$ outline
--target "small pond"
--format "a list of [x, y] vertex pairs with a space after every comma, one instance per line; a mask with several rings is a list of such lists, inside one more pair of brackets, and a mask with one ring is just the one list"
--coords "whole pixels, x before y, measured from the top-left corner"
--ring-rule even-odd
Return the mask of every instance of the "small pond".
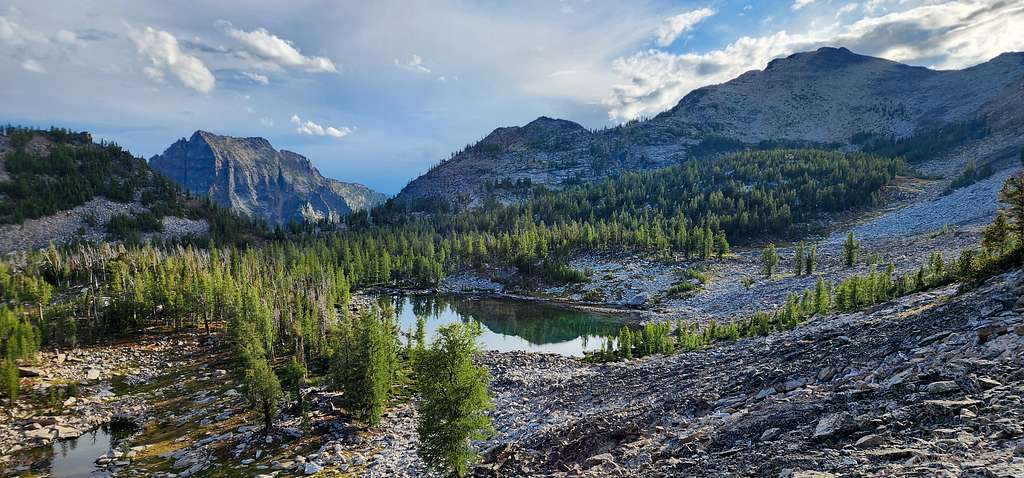
[[431, 340], [440, 326], [455, 322], [479, 321], [483, 332], [478, 342], [483, 350], [508, 352], [513, 351], [546, 352], [570, 356], [582, 356], [585, 351], [600, 350], [605, 338], [615, 336], [624, 324], [629, 324], [629, 313], [610, 313], [585, 311], [549, 304], [528, 301], [494, 298], [441, 296], [426, 295], [422, 296], [392, 296], [401, 331], [415, 330], [418, 315], [426, 318], [427, 339]]
[[134, 424], [114, 423], [104, 425], [77, 438], [54, 441], [53, 446], [28, 450], [24, 453], [16, 456], [16, 461], [28, 464], [34, 472], [43, 472], [55, 478], [99, 478], [112, 476], [107, 472], [95, 466], [96, 459], [109, 451], [111, 446], [130, 436], [135, 430]]

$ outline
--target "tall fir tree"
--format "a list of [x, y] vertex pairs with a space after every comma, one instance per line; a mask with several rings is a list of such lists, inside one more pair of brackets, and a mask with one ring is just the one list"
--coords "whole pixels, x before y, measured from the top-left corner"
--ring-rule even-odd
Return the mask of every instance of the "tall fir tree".
[[416, 363], [417, 389], [421, 398], [417, 404], [418, 418], [416, 428], [420, 444], [418, 452], [426, 465], [441, 476], [463, 477], [467, 475], [470, 466], [480, 459], [471, 441], [484, 439], [493, 432], [487, 411], [494, 408], [487, 388], [489, 374], [485, 367], [474, 365], [474, 360], [479, 353], [476, 341], [480, 331], [478, 322], [442, 325], [430, 347], [422, 352]]

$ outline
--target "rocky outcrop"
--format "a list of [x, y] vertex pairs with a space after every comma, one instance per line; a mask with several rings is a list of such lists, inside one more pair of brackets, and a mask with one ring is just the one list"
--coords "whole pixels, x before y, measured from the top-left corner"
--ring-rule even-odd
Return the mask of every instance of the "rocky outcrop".
[[937, 71], [853, 53], [844, 48], [824, 48], [771, 61], [764, 70], [748, 72], [726, 83], [697, 89], [684, 97], [674, 108], [646, 121], [634, 122], [620, 127], [591, 132], [572, 122], [542, 117], [522, 127], [501, 128], [414, 180], [396, 198], [409, 204], [425, 198], [440, 197], [456, 204], [472, 204], [483, 195], [481, 188], [487, 182], [528, 179], [533, 183], [557, 187], [568, 179], [592, 180], [614, 175], [622, 171], [662, 167], [690, 157], [697, 157], [767, 141], [784, 145], [850, 147], [854, 135], [869, 134], [901, 137], [946, 125], [981, 119], [992, 131], [971, 154], [979, 159], [1004, 156], [1024, 143], [1018, 132], [1024, 123], [1024, 53], [1006, 53], [975, 67], [953, 71]]
[[819, 318], [788, 332], [721, 345], [709, 350], [596, 366], [528, 354], [488, 354], [485, 360], [493, 375], [495, 437], [486, 444], [486, 459], [476, 476], [1021, 476], [1024, 471], [1024, 409], [1021, 361], [1024, 356], [1024, 273], [1014, 272], [990, 279], [973, 291], [958, 291], [956, 286], [908, 296], [865, 312]]
[[217, 203], [249, 216], [266, 218], [269, 222], [278, 224], [296, 220], [315, 220], [324, 219], [335, 221], [355, 210], [370, 208], [384, 201], [385, 196], [359, 184], [341, 182], [323, 177], [307, 158], [291, 151], [277, 150], [264, 138], [238, 138], [197, 131], [188, 139], [181, 139], [173, 144], [162, 154], [152, 157], [150, 166], [176, 182], [192, 194], [207, 197]]

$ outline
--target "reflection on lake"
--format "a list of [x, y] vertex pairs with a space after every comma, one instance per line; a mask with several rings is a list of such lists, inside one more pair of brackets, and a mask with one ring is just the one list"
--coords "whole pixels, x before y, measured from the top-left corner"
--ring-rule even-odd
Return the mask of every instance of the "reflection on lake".
[[35, 472], [58, 478], [99, 478], [112, 476], [107, 471], [97, 468], [95, 464], [96, 459], [111, 450], [111, 445], [120, 443], [136, 430], [132, 423], [116, 423], [106, 424], [77, 438], [55, 441], [51, 446], [28, 449], [15, 455], [14, 462], [23, 464]]
[[465, 298], [445, 296], [392, 296], [401, 331], [415, 330], [417, 316], [425, 316], [428, 341], [432, 339], [440, 326], [458, 321], [462, 322], [475, 321], [481, 324], [482, 334], [478, 341], [484, 350], [545, 352], [574, 356], [582, 356], [584, 351], [599, 350], [605, 338], [615, 336], [625, 323], [626, 315], [575, 310], [559, 306], [534, 302], [491, 298]]

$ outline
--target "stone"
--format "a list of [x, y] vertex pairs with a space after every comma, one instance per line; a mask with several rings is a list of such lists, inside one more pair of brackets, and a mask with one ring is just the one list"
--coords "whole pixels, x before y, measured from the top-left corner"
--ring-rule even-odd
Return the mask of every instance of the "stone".
[[952, 381], [939, 381], [930, 383], [926, 387], [926, 392], [933, 394], [945, 394], [960, 390], [959, 386], [956, 382]]
[[311, 475], [317, 473], [324, 468], [318, 464], [314, 462], [306, 462], [303, 468], [303, 474], [307, 475]]
[[869, 434], [859, 439], [855, 442], [855, 446], [859, 448], [873, 448], [878, 446], [882, 444], [884, 440], [881, 436], [873, 434]]
[[760, 390], [755, 396], [755, 399], [761, 400], [777, 393], [774, 388], [769, 387]]
[[882, 460], [889, 461], [901, 460], [908, 459], [918, 454], [917, 450], [902, 448], [886, 448], [888, 449], [872, 450], [867, 452], [868, 456]]
[[596, 466], [607, 464], [615, 464], [614, 457], [609, 453], [604, 453], [596, 455], [590, 457], [585, 460], [584, 465], [591, 467]]
[[850, 414], [845, 412], [828, 414], [821, 418], [816, 425], [812, 438], [816, 440], [825, 440], [835, 436], [843, 432], [849, 427], [851, 420]]
[[42, 371], [38, 368], [30, 367], [18, 367], [18, 373], [19, 377], [28, 378], [35, 377], [39, 377]]
[[39, 429], [30, 430], [25, 433], [26, 438], [32, 439], [43, 440], [48, 440], [53, 438], [54, 431], [49, 428], [37, 428]]
[[87, 368], [85, 371], [85, 378], [90, 381], [99, 379], [101, 375], [101, 371], [96, 368]]
[[780, 429], [778, 428], [770, 428], [765, 430], [760, 437], [759, 441], [769, 441], [773, 439], [779, 435]]
[[58, 426], [54, 428], [56, 428], [57, 434], [59, 439], [68, 439], [77, 438], [82, 435], [82, 432], [75, 428], [63, 426]]
[[998, 387], [1002, 385], [1001, 383], [995, 380], [986, 377], [982, 377], [978, 379], [978, 384], [981, 388], [986, 390]]
[[981, 403], [980, 401], [969, 399], [963, 400], [926, 400], [922, 403], [933, 413], [939, 415], [943, 415], [960, 414], [962, 409], [966, 409], [975, 407]]

